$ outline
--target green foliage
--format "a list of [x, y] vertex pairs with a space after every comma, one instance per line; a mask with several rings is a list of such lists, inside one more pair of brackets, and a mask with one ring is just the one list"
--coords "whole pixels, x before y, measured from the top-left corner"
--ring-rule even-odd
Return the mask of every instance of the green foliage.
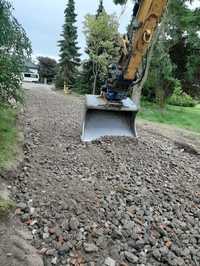
[[93, 68], [92, 61], [88, 60], [86, 60], [82, 62], [81, 68], [79, 72], [79, 75], [77, 79], [76, 85], [76, 89], [77, 93], [84, 94], [90, 94], [92, 89], [93, 83]]
[[4, 164], [10, 160], [14, 155], [14, 148], [16, 144], [17, 131], [16, 128], [16, 111], [12, 108], [6, 105], [0, 105], [0, 154], [0, 168], [4, 166]]
[[172, 95], [168, 100], [168, 104], [173, 105], [187, 107], [194, 107], [196, 104], [195, 100], [193, 100], [193, 98], [189, 95], [184, 92], [183, 91], [181, 87], [181, 86], [180, 82], [175, 88], [175, 89]]
[[199, 121], [200, 113], [200, 106], [192, 107], [183, 107], [168, 105], [166, 105], [165, 109], [161, 112], [157, 105], [149, 102], [142, 102], [142, 107], [139, 116], [141, 118], [149, 121], [172, 125], [182, 128], [183, 128], [196, 132], [200, 133], [200, 125]]
[[115, 4], [118, 4], [123, 5], [127, 3], [127, 0], [113, 0]]
[[167, 98], [171, 96], [176, 85], [177, 80], [180, 80], [182, 89], [186, 94], [182, 94], [182, 100], [179, 102], [187, 101], [192, 105], [192, 99], [187, 94], [197, 96], [199, 90], [200, 78], [199, 74], [200, 58], [199, 54], [200, 38], [198, 32], [200, 29], [199, 20], [200, 14], [199, 10], [190, 10], [186, 4], [187, 1], [179, 0], [170, 0], [167, 15], [164, 19], [160, 36], [155, 47], [150, 69], [149, 76], [144, 89], [145, 96], [152, 100], [152, 98], [156, 99], [162, 109], [166, 103]]
[[55, 88], [58, 90], [62, 90], [64, 85], [64, 73], [62, 71], [60, 66], [58, 66], [57, 69], [57, 73], [55, 79]]
[[173, 76], [173, 72], [175, 68], [175, 67], [171, 60], [170, 56], [168, 52], [168, 46], [164, 34], [161, 34], [159, 39], [156, 45], [155, 46], [154, 51], [151, 62], [151, 66], [149, 72], [148, 79], [145, 85], [145, 87], [143, 91], [145, 96], [150, 100], [154, 99], [159, 105], [162, 109], [165, 106], [167, 97], [173, 93], [173, 91], [175, 84], [175, 79]]
[[77, 68], [79, 66], [80, 60], [80, 55], [78, 52], [79, 49], [77, 45], [77, 29], [75, 25], [76, 21], [75, 6], [74, 0], [68, 0], [68, 3], [64, 13], [65, 13], [65, 22], [63, 27], [63, 31], [61, 35], [62, 39], [59, 41], [60, 51], [60, 69], [59, 74], [60, 72], [61, 76], [59, 80], [63, 79], [66, 83], [67, 85], [74, 86], [76, 80]]
[[[76, 84], [77, 92], [84, 94], [87, 93], [91, 93], [93, 87], [93, 93], [95, 90], [97, 94], [98, 93], [100, 92], [100, 87], [102, 86], [101, 75], [102, 74], [101, 66], [99, 71], [96, 71], [95, 66], [97, 67], [97, 66], [90, 56], [91, 48], [92, 46], [93, 48], [93, 44], [90, 44], [88, 39], [86, 52], [88, 55], [89, 59], [84, 61], [81, 66], [79, 76]], [[105, 14], [105, 10], [103, 4], [103, 0], [101, 0], [98, 7], [95, 18], [93, 15], [94, 19], [98, 20], [100, 15], [104, 15]], [[98, 53], [99, 57], [105, 50], [105, 47], [100, 47]], [[106, 71], [105, 68], [104, 71]]]
[[93, 82], [93, 92], [95, 94], [97, 79], [104, 80], [107, 73], [107, 68], [110, 63], [116, 60], [119, 52], [119, 47], [115, 44], [119, 42], [118, 41], [119, 34], [118, 33], [118, 23], [117, 18], [113, 15], [108, 15], [104, 10], [98, 17], [91, 15], [87, 15], [85, 19], [85, 25], [84, 32], [86, 37], [87, 45], [87, 52], [89, 56], [89, 60], [92, 62]]
[[39, 72], [40, 78], [42, 81], [46, 78], [47, 78], [47, 82], [52, 82], [55, 78], [57, 71], [57, 64], [56, 60], [52, 59], [53, 58], [43, 57], [38, 57], [39, 65]]
[[[191, 90], [187, 90], [187, 92], [193, 94], [191, 95], [200, 97], [200, 48], [199, 50], [200, 44], [200, 35], [196, 32], [190, 32], [190, 34], [187, 41], [186, 42], [187, 53], [185, 54], [187, 55], [186, 60], [186, 70], [184, 73], [184, 78], [185, 82], [182, 82], [183, 84], [188, 83], [187, 87], [191, 88], [192, 87], [194, 88]], [[198, 31], [200, 34], [200, 27], [199, 25]], [[199, 21], [200, 19], [200, 10], [199, 12]]]
[[14, 202], [11, 202], [13, 201], [6, 199], [2, 199], [0, 196], [0, 218], [2, 218], [8, 215], [9, 213], [15, 206]]
[[0, 0], [0, 70], [0, 102], [9, 102], [10, 99], [13, 98], [17, 101], [22, 100], [21, 81], [22, 76], [21, 75], [23, 68], [25, 58], [30, 55], [31, 51], [31, 46], [29, 41], [23, 28], [13, 16], [12, 13], [12, 8], [9, 2], [5, 0]]
[[85, 21], [85, 28], [84, 32], [86, 36], [86, 40], [88, 45], [88, 50], [89, 56], [93, 62], [95, 62], [99, 67], [100, 65], [103, 71], [102, 76], [106, 73], [107, 69], [107, 65], [112, 61], [112, 59], [117, 57], [118, 55], [118, 49], [113, 42], [115, 40], [118, 38], [118, 25], [117, 18], [114, 16], [109, 15], [105, 12], [103, 12], [98, 16], [97, 20], [95, 16], [91, 15], [87, 15]]
[[199, 51], [200, 43], [200, 37], [199, 33], [200, 29], [200, 9], [190, 10], [187, 5], [186, 6], [187, 1], [175, 0], [170, 2], [169, 13], [170, 26], [168, 28], [168, 33], [172, 39], [167, 42], [170, 44], [170, 56], [173, 62], [176, 66], [175, 77], [180, 80], [182, 85], [183, 91], [191, 94], [195, 96], [200, 88], [196, 84], [200, 83], [199, 69], [200, 61]]

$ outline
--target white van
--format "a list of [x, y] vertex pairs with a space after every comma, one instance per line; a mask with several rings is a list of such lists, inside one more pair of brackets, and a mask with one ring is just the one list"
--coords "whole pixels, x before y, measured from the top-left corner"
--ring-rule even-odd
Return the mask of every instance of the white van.
[[23, 81], [26, 82], [37, 82], [35, 83], [39, 82], [39, 75], [35, 73], [30, 73], [27, 72], [23, 73]]

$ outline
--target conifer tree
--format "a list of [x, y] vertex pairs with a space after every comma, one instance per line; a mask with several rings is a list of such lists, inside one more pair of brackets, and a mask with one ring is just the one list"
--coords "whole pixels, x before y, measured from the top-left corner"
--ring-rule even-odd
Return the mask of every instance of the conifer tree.
[[77, 34], [77, 29], [75, 25], [76, 21], [75, 5], [74, 0], [68, 0], [68, 3], [66, 8], [64, 12], [65, 16], [65, 22], [63, 26], [63, 31], [61, 35], [62, 39], [59, 41], [60, 51], [60, 75], [65, 87], [71, 86], [72, 88], [74, 85], [76, 80], [77, 68], [80, 62], [80, 54], [78, 53], [79, 47], [78, 49]]
[[97, 19], [99, 15], [102, 14], [103, 11], [105, 11], [103, 4], [103, 0], [100, 0], [99, 6], [97, 10], [96, 17]]

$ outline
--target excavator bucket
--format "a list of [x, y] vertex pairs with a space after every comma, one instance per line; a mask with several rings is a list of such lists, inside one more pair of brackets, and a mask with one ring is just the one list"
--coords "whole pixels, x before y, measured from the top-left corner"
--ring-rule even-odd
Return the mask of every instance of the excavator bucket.
[[87, 142], [95, 140], [105, 136], [118, 136], [137, 137], [135, 122], [136, 115], [138, 111], [137, 107], [130, 98], [122, 101], [122, 105], [118, 106], [106, 103], [104, 99], [99, 96], [91, 95], [87, 95], [86, 98], [85, 116], [84, 117], [82, 131], [81, 139], [83, 142]]

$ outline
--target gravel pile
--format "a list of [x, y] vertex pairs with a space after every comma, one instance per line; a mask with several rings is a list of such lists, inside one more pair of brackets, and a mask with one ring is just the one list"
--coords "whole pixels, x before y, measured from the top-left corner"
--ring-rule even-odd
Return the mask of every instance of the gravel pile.
[[22, 222], [27, 225], [33, 236], [32, 243], [43, 256], [45, 265], [119, 266], [138, 265], [169, 265], [173, 266], [194, 265], [200, 265], [200, 156], [186, 152], [171, 141], [153, 133], [141, 132], [138, 141], [126, 138], [107, 138], [88, 144], [80, 143], [80, 128], [83, 106], [82, 98], [71, 96], [64, 97], [45, 89], [41, 90], [35, 89], [27, 92], [27, 105], [22, 119], [25, 132], [25, 161], [20, 175], [13, 181], [12, 190], [13, 196], [17, 202], [16, 215], [20, 216]]

